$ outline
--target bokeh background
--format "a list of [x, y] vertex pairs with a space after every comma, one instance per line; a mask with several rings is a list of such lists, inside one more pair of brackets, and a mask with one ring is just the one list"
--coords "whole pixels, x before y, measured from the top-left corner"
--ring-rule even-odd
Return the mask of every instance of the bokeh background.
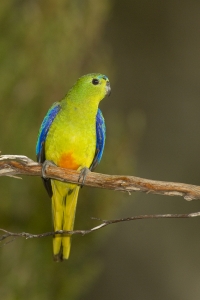
[[[89, 72], [103, 72], [111, 79], [112, 95], [101, 103], [101, 108], [105, 117], [107, 126], [107, 139], [104, 157], [97, 171], [110, 174], [126, 174], [161, 180], [191, 183], [199, 185], [200, 179], [199, 157], [200, 149], [200, 120], [199, 116], [200, 106], [200, 56], [200, 2], [196, 0], [187, 1], [129, 0], [68, 0], [50, 1], [20, 0], [9, 0], [0, 2], [0, 134], [1, 140], [0, 149], [3, 154], [23, 154], [35, 159], [35, 144], [39, 127], [46, 112], [52, 103], [62, 98], [78, 77]], [[170, 299], [195, 300], [200, 298], [200, 245], [199, 236], [200, 224], [198, 219], [172, 220], [143, 220], [113, 225], [84, 237], [74, 235], [70, 260], [64, 263], [55, 263], [52, 259], [52, 238], [28, 240], [18, 239], [6, 245], [1, 242], [0, 255], [0, 298], [5, 300], [20, 299], [74, 299], [115, 299], [166, 300]], [[188, 213], [200, 210], [198, 201], [188, 202], [180, 198], [136, 193], [130, 196], [123, 193], [96, 189], [84, 188], [80, 193], [77, 210], [75, 228], [82, 229], [91, 228], [99, 223], [89, 217], [96, 217], [106, 219], [144, 214], [161, 213]], [[24, 177], [23, 180], [8, 178], [0, 178], [0, 227], [11, 231], [39, 233], [51, 230], [51, 213], [50, 202], [39, 178]]]

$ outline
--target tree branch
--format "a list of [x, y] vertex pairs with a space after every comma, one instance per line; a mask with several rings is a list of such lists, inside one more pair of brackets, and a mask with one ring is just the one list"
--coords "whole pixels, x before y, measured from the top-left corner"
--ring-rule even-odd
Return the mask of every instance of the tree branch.
[[[7, 239], [11, 237], [15, 237], [11, 241], [12, 242], [15, 238], [20, 237], [26, 238], [27, 239], [36, 238], [40, 238], [57, 235], [58, 234], [65, 235], [63, 234], [72, 235], [77, 234], [84, 235], [88, 234], [107, 226], [116, 223], [131, 221], [142, 219], [150, 219], [171, 218], [191, 218], [198, 217], [200, 216], [200, 212], [194, 212], [196, 213], [182, 214], [165, 214], [145, 215], [141, 215], [119, 219], [111, 220], [103, 220], [96, 218], [91, 218], [97, 220], [98, 220], [102, 222], [101, 224], [88, 230], [83, 230], [65, 231], [61, 230], [53, 232], [49, 232], [38, 234], [25, 233], [25, 232], [20, 233], [16, 233], [8, 231], [4, 229], [0, 228], [0, 231], [2, 231], [6, 234], [0, 235], [0, 242]], [[10, 242], [10, 241], [9, 241], [4, 244], [4, 245]]]
[[[146, 179], [133, 176], [127, 176], [109, 175], [91, 172], [87, 176], [84, 185], [87, 186], [126, 192], [130, 193], [133, 192], [141, 192], [165, 195], [170, 196], [182, 196], [187, 201], [200, 199], [200, 186], [191, 185], [189, 184], [169, 182], [159, 181]], [[15, 155], [0, 155], [0, 176], [5, 176], [16, 177], [20, 175], [41, 176], [41, 165], [35, 162], [29, 158], [25, 156]], [[46, 176], [50, 178], [66, 182], [80, 184], [78, 181], [80, 172], [72, 170], [60, 168], [52, 166], [48, 166], [46, 170]]]
[[[109, 175], [90, 172], [87, 176], [84, 185], [92, 187], [116, 190], [130, 193], [135, 191], [172, 196], [182, 196], [187, 200], [193, 200], [200, 199], [200, 186], [179, 183], [150, 180], [133, 176], [127, 176]], [[63, 230], [38, 234], [24, 233], [26, 232], [18, 233], [11, 232], [4, 229], [0, 229], [5, 234], [0, 235], [0, 242], [7, 240], [3, 245], [4, 245], [13, 241], [19, 237], [23, 237], [27, 239], [34, 238], [40, 238], [59, 234], [64, 235], [64, 234], [71, 235], [78, 234], [85, 235], [112, 224], [117, 223], [142, 219], [174, 218], [191, 218], [200, 216], [200, 212], [194, 212], [196, 213], [182, 214], [165, 214], [145, 215], [141, 215], [119, 219], [111, 220], [104, 220], [93, 218], [102, 222], [100, 225], [87, 230], [62, 231]], [[40, 176], [41, 178], [41, 165], [25, 156], [15, 155], [0, 155], [0, 176], [8, 176], [18, 178], [19, 175]], [[79, 178], [80, 172], [56, 167], [54, 166], [48, 166], [46, 169], [46, 177], [66, 182], [81, 184], [78, 182]]]

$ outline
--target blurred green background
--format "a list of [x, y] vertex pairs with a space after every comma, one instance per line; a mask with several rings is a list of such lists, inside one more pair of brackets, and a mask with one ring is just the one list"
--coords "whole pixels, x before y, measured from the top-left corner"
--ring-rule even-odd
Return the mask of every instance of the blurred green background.
[[[161, 180], [192, 183], [198, 185], [200, 180], [199, 160], [200, 146], [199, 130], [200, 124], [199, 114], [200, 106], [200, 61], [199, 57], [200, 47], [200, 2], [196, 0], [186, 1], [161, 1], [103, 0], [99, 1], [83, 0], [36, 1], [32, 0], [9, 0], [0, 2], [0, 130], [1, 142], [0, 149], [3, 154], [23, 154], [35, 159], [35, 146], [38, 130], [45, 114], [52, 103], [62, 98], [79, 76], [91, 72], [100, 72], [105, 74], [111, 79], [112, 95], [100, 104], [106, 120], [107, 130], [107, 138], [104, 156], [97, 171], [110, 174], [126, 174]], [[190, 299], [195, 300], [200, 298], [200, 265], [198, 232], [200, 228], [199, 219], [187, 220], [146, 220], [117, 224], [83, 237], [74, 235], [70, 260], [64, 263], [55, 263], [52, 259], [52, 238], [28, 240], [18, 239], [9, 244], [1, 244], [0, 253], [0, 298], [5, 300], [20, 299], [97, 299], [134, 299], [147, 300]], [[188, 202], [180, 198], [140, 194], [129, 195], [117, 192], [95, 189], [83, 188], [79, 196], [75, 229], [86, 229], [99, 224], [89, 217], [108, 219], [151, 213], [188, 213], [200, 210], [198, 201]], [[21, 180], [1, 177], [0, 227], [11, 231], [20, 232], [42, 233], [51, 230], [51, 213], [50, 202], [39, 178], [25, 177]]]

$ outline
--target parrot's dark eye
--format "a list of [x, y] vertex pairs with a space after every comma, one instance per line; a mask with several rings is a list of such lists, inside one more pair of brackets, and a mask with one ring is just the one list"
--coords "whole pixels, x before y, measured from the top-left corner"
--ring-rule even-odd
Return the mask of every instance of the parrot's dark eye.
[[99, 84], [99, 80], [95, 78], [92, 80], [92, 84], [94, 85], [98, 85]]

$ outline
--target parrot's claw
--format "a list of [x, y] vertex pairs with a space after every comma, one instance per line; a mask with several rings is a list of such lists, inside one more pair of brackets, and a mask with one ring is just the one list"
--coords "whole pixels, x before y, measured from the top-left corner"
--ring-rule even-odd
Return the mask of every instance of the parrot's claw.
[[47, 179], [48, 177], [46, 175], [46, 168], [49, 166], [56, 166], [56, 165], [53, 161], [47, 160], [46, 159], [42, 165], [42, 169], [41, 170], [42, 174], [42, 178]]
[[85, 167], [81, 169], [80, 174], [78, 180], [78, 182], [82, 183], [81, 184], [81, 188], [84, 186], [85, 180], [87, 176], [88, 173], [91, 172], [89, 168]]

